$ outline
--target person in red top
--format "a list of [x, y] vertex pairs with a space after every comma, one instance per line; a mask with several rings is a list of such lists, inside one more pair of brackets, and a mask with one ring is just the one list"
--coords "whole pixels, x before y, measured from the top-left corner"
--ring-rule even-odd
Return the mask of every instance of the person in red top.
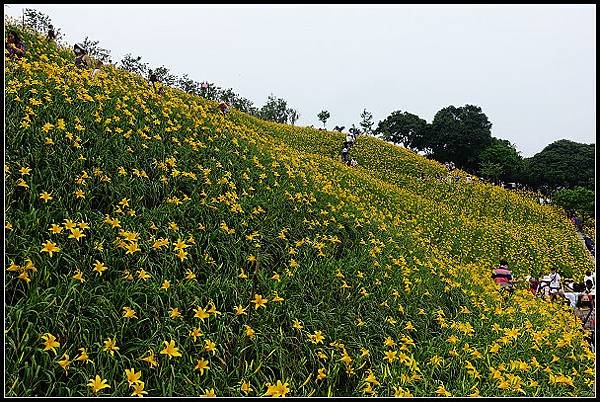
[[531, 277], [528, 280], [530, 286], [529, 289], [532, 294], [535, 295], [537, 294], [540, 282], [539, 277], [539, 275], [535, 275]]
[[492, 274], [492, 279], [503, 288], [508, 286], [508, 290], [512, 290], [513, 279], [512, 272], [509, 270], [507, 260], [501, 260], [498, 268], [496, 268]]
[[229, 107], [228, 103], [223, 101], [219, 104], [219, 108], [224, 117], [226, 113], [229, 112]]
[[24, 55], [25, 49], [23, 44], [18, 35], [16, 31], [10, 31], [7, 36], [6, 41], [6, 48], [8, 51], [10, 57], [15, 57], [20, 58]]

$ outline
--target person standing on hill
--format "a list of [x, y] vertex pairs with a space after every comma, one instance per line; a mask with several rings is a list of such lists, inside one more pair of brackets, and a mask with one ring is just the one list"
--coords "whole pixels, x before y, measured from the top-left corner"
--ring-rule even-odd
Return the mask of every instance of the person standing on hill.
[[551, 293], [550, 292], [550, 286], [549, 286], [551, 279], [550, 275], [545, 275], [540, 279], [540, 283], [539, 283], [537, 295], [541, 297], [549, 297]]
[[348, 145], [348, 147], [351, 147], [353, 144], [355, 139], [354, 135], [350, 133], [346, 135], [346, 139], [345, 141]]
[[86, 50], [84, 49], [82, 45], [78, 44], [75, 44], [73, 50], [74, 56], [75, 54], [75, 59], [74, 61], [76, 66], [80, 68], [84, 68], [84, 69], [92, 66], [91, 60], [88, 55]]
[[94, 69], [92, 73], [91, 77], [94, 78], [100, 73], [104, 65], [102, 61], [98, 60]]
[[506, 260], [501, 260], [499, 265], [493, 272], [491, 278], [498, 284], [503, 288], [508, 288], [509, 291], [512, 291], [513, 279], [512, 271], [508, 268], [508, 264]]
[[357, 138], [360, 133], [359, 129], [355, 127], [354, 128], [354, 123], [353, 125], [349, 130], [350, 134], [352, 135], [353, 141], [354, 142], [356, 138]]
[[549, 283], [550, 290], [550, 294], [557, 294], [560, 289], [560, 285], [561, 277], [557, 271], [557, 267], [553, 267], [551, 271], [552, 271], [551, 275], [550, 276], [550, 285]]
[[586, 247], [591, 254], [594, 250], [594, 245], [593, 241], [589, 235], [585, 234], [583, 239]]
[[582, 230], [582, 221], [580, 217], [576, 216], [575, 216], [574, 220], [574, 224], [575, 224], [577, 230], [580, 231]]
[[348, 163], [348, 157], [349, 147], [347, 142], [344, 142], [344, 143], [341, 155], [343, 164], [344, 163]]
[[49, 27], [46, 39], [50, 42], [55, 42], [56, 40], [56, 33], [54, 29], [53, 25], [49, 25]]
[[6, 41], [6, 48], [8, 51], [10, 57], [15, 57], [20, 58], [24, 55], [25, 49], [24, 45], [15, 31], [10, 31], [7, 36]]
[[584, 284], [586, 284], [588, 280], [591, 282], [593, 287], [595, 288], [595, 274], [593, 277], [591, 271], [587, 270], [589, 271], [586, 271], [583, 281]]
[[227, 102], [223, 101], [218, 106], [223, 116], [225, 116], [229, 111], [229, 105]]
[[591, 280], [587, 280], [585, 284], [584, 290], [579, 296], [577, 304], [577, 307], [584, 308], [593, 308], [593, 303], [595, 296], [595, 288], [593, 285]]
[[528, 278], [529, 286], [529, 291], [534, 295], [536, 295], [538, 291], [539, 285], [540, 284], [539, 275], [534, 275]]
[[156, 83], [159, 82], [159, 81], [156, 75], [153, 70], [149, 70], [149, 85], [152, 85], [153, 89], [154, 87], [155, 92], [158, 92], [158, 87], [157, 89]]
[[200, 95], [205, 98], [207, 98], [209, 89], [209, 83], [206, 81], [205, 81], [201, 83], [200, 88]]

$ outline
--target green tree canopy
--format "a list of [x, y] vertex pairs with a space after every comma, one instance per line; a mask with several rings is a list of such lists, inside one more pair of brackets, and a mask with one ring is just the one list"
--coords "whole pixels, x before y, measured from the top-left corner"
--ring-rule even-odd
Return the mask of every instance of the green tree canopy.
[[404, 147], [417, 150], [421, 147], [424, 132], [427, 126], [427, 122], [416, 115], [398, 110], [393, 112], [383, 120], [378, 123], [375, 134], [387, 141], [397, 144], [402, 144]]
[[297, 111], [287, 106], [287, 101], [281, 98], [277, 98], [272, 93], [268, 98], [267, 102], [262, 107], [259, 111], [258, 114], [260, 118], [280, 123], [286, 123], [294, 121], [298, 118], [299, 115]]
[[365, 134], [369, 134], [369, 135], [373, 133], [373, 129], [372, 128], [374, 124], [373, 119], [373, 115], [365, 109], [364, 109], [360, 116], [362, 120], [361, 120], [360, 124], [359, 124]]
[[595, 200], [594, 191], [580, 186], [571, 189], [563, 189], [555, 193], [553, 197], [553, 202], [567, 210], [572, 210], [584, 216], [595, 216], [595, 209], [594, 204]]
[[188, 93], [196, 95], [200, 94], [200, 84], [192, 79], [186, 74], [182, 75], [184, 76], [178, 78], [177, 85], [178, 88]]
[[423, 147], [431, 149], [431, 157], [442, 162], [451, 161], [461, 168], [474, 171], [479, 167], [479, 156], [482, 150], [491, 145], [491, 123], [480, 107], [472, 105], [466, 105], [461, 107], [449, 106], [437, 112], [429, 129], [423, 139]]
[[161, 84], [166, 85], [172, 87], [174, 87], [178, 80], [177, 76], [171, 73], [169, 68], [165, 67], [166, 66], [163, 66], [156, 68], [153, 70], [158, 80]]
[[[481, 152], [479, 156], [481, 168], [480, 172], [484, 177], [496, 180], [511, 181], [519, 181], [523, 168], [523, 159], [519, 154], [514, 144], [511, 144], [508, 140], [504, 140], [492, 137], [492, 144]], [[496, 170], [490, 170], [490, 163], [500, 168]]]
[[110, 50], [101, 47], [98, 40], [91, 40], [86, 36], [82, 44], [83, 47], [87, 52], [89, 56], [94, 58], [103, 62], [108, 62], [110, 55]]
[[491, 179], [495, 184], [503, 174], [503, 169], [502, 164], [491, 161], [482, 161], [481, 163], [480, 174], [487, 179]]
[[594, 144], [587, 144], [579, 143], [569, 140], [563, 139], [554, 142], [545, 147], [542, 151], [530, 158], [525, 158], [527, 181], [534, 186], [547, 186], [551, 188], [565, 187], [570, 188], [581, 186], [590, 189], [594, 189], [595, 165], [595, 148]]
[[120, 62], [121, 64], [121, 68], [129, 72], [135, 73], [139, 75], [145, 76], [148, 70], [148, 64], [141, 61], [142, 57], [137, 55], [137, 57], [133, 56], [129, 53], [127, 53]]
[[[37, 10], [33, 9], [26, 8], [24, 11], [24, 16], [26, 24], [31, 27], [35, 30], [44, 35], [48, 33], [49, 29], [53, 24], [51, 18], [47, 15]], [[56, 29], [54, 26], [55, 36], [56, 34], [56, 40], [60, 40], [63, 36], [60, 29]]]
[[47, 15], [35, 9], [25, 8], [24, 13], [25, 20], [27, 25], [31, 27], [40, 33], [44, 34], [48, 31], [49, 27], [52, 23], [51, 18]]
[[324, 128], [325, 128], [326, 122], [329, 118], [330, 117], [330, 113], [328, 111], [324, 110], [317, 115], [317, 116], [320, 121], [324, 124]]
[[261, 107], [259, 114], [261, 118], [272, 121], [280, 123], [287, 123], [287, 103], [284, 99], [280, 98], [276, 98], [272, 93], [268, 98], [267, 102]]

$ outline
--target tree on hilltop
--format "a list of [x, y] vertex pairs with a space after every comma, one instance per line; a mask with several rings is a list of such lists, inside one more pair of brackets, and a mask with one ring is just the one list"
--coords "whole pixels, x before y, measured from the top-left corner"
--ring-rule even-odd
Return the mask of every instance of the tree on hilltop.
[[292, 123], [296, 121], [299, 115], [295, 109], [287, 106], [287, 101], [281, 98], [277, 98], [272, 93], [268, 98], [267, 102], [263, 105], [258, 113], [258, 117], [263, 119], [280, 123]]
[[287, 103], [284, 99], [280, 98], [276, 98], [272, 93], [268, 98], [267, 102], [262, 106], [259, 112], [259, 116], [263, 119], [279, 123], [287, 123]]
[[330, 114], [328, 111], [324, 110], [317, 115], [317, 116], [319, 120], [323, 123], [325, 129], [326, 125], [326, 121], [330, 118]]
[[565, 188], [557, 192], [553, 195], [553, 203], [562, 207], [566, 210], [571, 210], [584, 216], [595, 216], [595, 198], [594, 191], [586, 188], [577, 186], [576, 188], [570, 189]]
[[[24, 11], [24, 16], [26, 25], [32, 28], [38, 32], [46, 35], [49, 29], [53, 24], [51, 18], [47, 15], [37, 10], [33, 9], [26, 8]], [[63, 36], [59, 29], [55, 28], [56, 40], [60, 40]]]
[[526, 167], [527, 181], [534, 186], [547, 186], [551, 188], [563, 187], [570, 188], [577, 186], [581, 186], [594, 190], [595, 170], [595, 148], [594, 144], [589, 144], [579, 143], [569, 140], [563, 139], [554, 142], [532, 157], [525, 159]]
[[187, 93], [193, 94], [196, 95], [200, 94], [200, 84], [192, 79], [186, 74], [182, 75], [184, 76], [178, 78], [177, 83], [177, 87]]
[[360, 127], [362, 128], [364, 133], [367, 134], [371, 135], [373, 132], [372, 128], [374, 124], [373, 119], [373, 115], [365, 109], [364, 109], [360, 116], [361, 118]]
[[236, 109], [249, 114], [255, 115], [258, 113], [258, 109], [254, 106], [253, 102], [237, 94], [232, 88], [227, 88], [229, 89], [223, 90], [219, 89], [217, 98], [218, 100], [226, 102]]
[[397, 145], [400, 144], [407, 148], [415, 150], [420, 150], [422, 145], [424, 132], [427, 126], [427, 122], [416, 115], [398, 110], [393, 112], [383, 120], [379, 122], [377, 127], [374, 133], [384, 139]]
[[129, 72], [135, 73], [142, 76], [146, 75], [148, 71], [148, 64], [141, 61], [141, 56], [134, 57], [129, 53], [127, 53], [120, 62], [121, 64], [121, 68]]
[[491, 123], [480, 107], [473, 105], [466, 105], [461, 107], [449, 106], [437, 112], [423, 139], [423, 146], [430, 148], [432, 152], [431, 157], [441, 162], [453, 161], [457, 167], [473, 171], [477, 170], [479, 166], [479, 156], [482, 150], [491, 145]]
[[163, 65], [153, 70], [154, 73], [161, 84], [171, 87], [174, 87], [178, 80], [177, 76], [171, 73], [169, 69]]
[[515, 145], [508, 141], [492, 137], [492, 144], [480, 153], [479, 158], [481, 167], [480, 170], [481, 175], [489, 179], [507, 181], [520, 181], [524, 165], [523, 160], [516, 149]]
[[89, 56], [94, 58], [103, 62], [108, 62], [110, 55], [110, 50], [103, 48], [99, 46], [99, 41], [95, 41], [90, 39], [86, 36], [82, 44], [83, 47], [87, 52]]

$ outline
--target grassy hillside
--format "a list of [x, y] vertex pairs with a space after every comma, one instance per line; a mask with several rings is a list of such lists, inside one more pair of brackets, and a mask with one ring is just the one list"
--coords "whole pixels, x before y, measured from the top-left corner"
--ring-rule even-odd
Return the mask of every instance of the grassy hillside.
[[[332, 396], [405, 396], [465, 395], [593, 396], [595, 358], [584, 339], [585, 333], [568, 308], [535, 298], [524, 289], [504, 301], [488, 275], [499, 259], [506, 256], [517, 275], [548, 271], [551, 265], [578, 277], [594, 264], [564, 217], [551, 207], [537, 205], [532, 195], [513, 193], [488, 185], [438, 182], [434, 177], [444, 166], [373, 138], [359, 137], [352, 153], [361, 166], [353, 169], [337, 162], [342, 134], [265, 122], [235, 111], [223, 119], [215, 104], [170, 88], [157, 95], [142, 78], [108, 66], [98, 78], [75, 67], [68, 51], [57, 49], [25, 31], [26, 59], [6, 62], [5, 262], [6, 266], [6, 393], [10, 396], [85, 396], [93, 394], [123, 396], [147, 392], [149, 396], [243, 395]], [[98, 376], [111, 388], [87, 385]]]

